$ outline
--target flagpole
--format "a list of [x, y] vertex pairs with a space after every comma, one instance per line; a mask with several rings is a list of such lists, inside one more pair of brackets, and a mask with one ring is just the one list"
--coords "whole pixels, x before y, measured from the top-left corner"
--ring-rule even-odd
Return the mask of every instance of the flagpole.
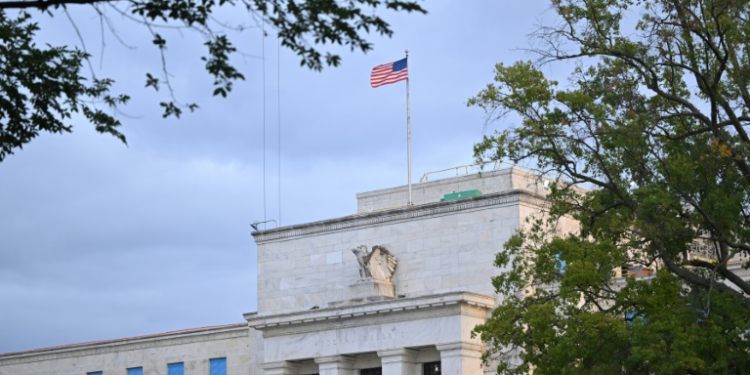
[[[409, 86], [409, 79], [407, 74], [406, 85], [407, 111], [407, 148], [408, 170], [408, 204], [409, 206], [413, 205], [412, 196], [412, 182], [411, 159], [411, 139], [410, 116], [410, 109]], [[406, 50], [407, 68], [408, 70], [408, 50]]]

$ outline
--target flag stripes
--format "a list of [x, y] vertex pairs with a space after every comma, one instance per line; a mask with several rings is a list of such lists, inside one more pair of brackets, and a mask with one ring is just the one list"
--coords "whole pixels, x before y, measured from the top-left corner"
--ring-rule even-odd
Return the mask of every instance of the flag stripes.
[[373, 68], [370, 79], [372, 88], [374, 88], [408, 79], [408, 75], [407, 58], [395, 62], [379, 65]]

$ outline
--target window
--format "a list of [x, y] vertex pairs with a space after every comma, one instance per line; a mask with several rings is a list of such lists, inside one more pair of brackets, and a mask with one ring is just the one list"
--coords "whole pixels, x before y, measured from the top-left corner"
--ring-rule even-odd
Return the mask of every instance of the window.
[[134, 368], [128, 368], [127, 371], [127, 375], [143, 375], [143, 368], [141, 367], [136, 367]]
[[226, 358], [213, 358], [215, 359], [210, 359], [210, 375], [226, 375], [227, 371], [227, 369]]
[[426, 375], [441, 375], [441, 362], [440, 361], [436, 362], [424, 363], [423, 369], [424, 368], [423, 374]]
[[360, 375], [382, 375], [382, 367], [377, 367], [379, 368], [374, 368], [364, 369], [360, 370]]
[[101, 371], [98, 371], [94, 372], [88, 372], [87, 375], [103, 375], [103, 372]]
[[554, 255], [556, 262], [555, 268], [558, 272], [563, 273], [565, 273], [566, 266], [566, 262], [565, 261], [561, 259], [560, 255], [559, 253]]
[[167, 365], [167, 369], [168, 369], [167, 375], [184, 375], [184, 365], [183, 361], [178, 363], [171, 363]]

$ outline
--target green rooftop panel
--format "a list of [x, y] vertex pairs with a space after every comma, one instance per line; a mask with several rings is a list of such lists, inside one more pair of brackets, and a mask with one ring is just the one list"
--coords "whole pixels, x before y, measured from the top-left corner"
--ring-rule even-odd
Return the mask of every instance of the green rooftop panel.
[[444, 197], [439, 201], [447, 201], [466, 198], [479, 196], [482, 194], [480, 190], [472, 189], [473, 190], [468, 190], [456, 192], [456, 191], [444, 195]]

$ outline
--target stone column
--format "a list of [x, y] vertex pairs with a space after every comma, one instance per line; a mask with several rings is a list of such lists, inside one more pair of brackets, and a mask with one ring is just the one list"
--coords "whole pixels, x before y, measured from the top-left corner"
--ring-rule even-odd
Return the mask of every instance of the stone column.
[[416, 358], [418, 351], [412, 349], [402, 348], [394, 349], [380, 351], [376, 352], [381, 359], [382, 373], [389, 375], [416, 375]]
[[279, 361], [277, 362], [269, 362], [261, 364], [261, 367], [264, 371], [266, 375], [297, 375], [298, 373], [299, 364], [293, 362], [287, 361]]
[[330, 356], [315, 358], [315, 362], [319, 365], [319, 375], [353, 375], [356, 373], [353, 369], [354, 358], [350, 356], [340, 355], [333, 355], [335, 356]]
[[483, 349], [482, 345], [473, 343], [461, 342], [454, 342], [456, 343], [440, 344], [436, 345], [441, 357], [441, 371], [442, 375], [484, 375], [481, 358]]

